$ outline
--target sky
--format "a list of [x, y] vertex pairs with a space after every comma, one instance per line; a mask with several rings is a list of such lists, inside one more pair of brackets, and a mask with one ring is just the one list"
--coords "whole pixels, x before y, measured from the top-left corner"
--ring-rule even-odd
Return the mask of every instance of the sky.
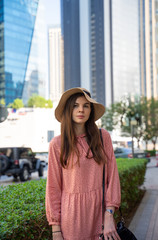
[[44, 2], [46, 10], [46, 17], [47, 25], [59, 25], [61, 21], [60, 20], [60, 0], [44, 0]]

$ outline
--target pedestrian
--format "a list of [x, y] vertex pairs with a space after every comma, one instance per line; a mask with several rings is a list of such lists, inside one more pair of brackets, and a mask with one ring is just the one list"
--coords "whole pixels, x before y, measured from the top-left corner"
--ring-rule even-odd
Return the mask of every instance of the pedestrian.
[[[105, 240], [120, 240], [117, 233], [113, 216], [115, 210], [119, 208], [120, 202], [120, 185], [118, 172], [110, 135], [105, 129], [101, 129], [103, 142], [102, 144], [100, 133], [95, 121], [99, 119], [105, 112], [105, 107], [91, 98], [90, 92], [83, 88], [73, 88], [64, 92], [55, 110], [55, 117], [61, 124], [61, 135], [53, 138], [50, 143], [49, 150], [48, 171], [46, 191], [46, 214], [49, 225], [52, 225], [52, 235], [54, 240], [94, 240], [98, 239], [102, 231], [102, 220], [103, 220]], [[104, 215], [102, 218], [102, 204], [103, 192], [102, 185], [104, 164], [105, 166], [105, 186]]]

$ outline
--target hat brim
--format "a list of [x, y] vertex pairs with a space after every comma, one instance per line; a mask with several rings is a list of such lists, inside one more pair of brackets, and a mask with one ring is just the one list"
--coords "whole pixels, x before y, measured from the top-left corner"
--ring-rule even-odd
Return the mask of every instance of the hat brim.
[[87, 94], [89, 92], [86, 89], [77, 87], [79, 88], [72, 88], [64, 92], [60, 99], [59, 103], [55, 110], [55, 116], [58, 121], [61, 122], [62, 118], [62, 116], [65, 106], [67, 99], [71, 96], [77, 93], [83, 93], [86, 99], [91, 103], [93, 103], [94, 109], [94, 120], [96, 121], [100, 118], [101, 118], [105, 111], [105, 107], [101, 104], [97, 102], [93, 99]]

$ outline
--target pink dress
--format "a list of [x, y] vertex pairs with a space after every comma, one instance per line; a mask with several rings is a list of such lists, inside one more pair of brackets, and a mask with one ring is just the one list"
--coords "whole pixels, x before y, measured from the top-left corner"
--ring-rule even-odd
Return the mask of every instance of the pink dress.
[[[46, 193], [46, 214], [49, 225], [61, 225], [61, 229], [64, 240], [93, 240], [98, 239], [100, 234], [102, 231], [102, 188], [103, 164], [100, 165], [95, 162], [93, 158], [89, 159], [86, 158], [88, 147], [88, 145], [85, 139], [85, 134], [77, 137], [78, 141], [77, 146], [80, 152], [80, 166], [76, 162], [78, 157], [74, 156], [73, 161], [73, 169], [70, 163], [68, 169], [62, 168], [60, 162], [60, 136], [54, 137], [50, 143], [49, 153], [48, 170]], [[105, 206], [113, 206], [118, 208], [120, 204], [120, 186], [119, 177], [111, 140], [109, 133], [106, 130], [102, 129], [102, 134], [105, 150], [108, 156], [107, 164], [105, 166]]]

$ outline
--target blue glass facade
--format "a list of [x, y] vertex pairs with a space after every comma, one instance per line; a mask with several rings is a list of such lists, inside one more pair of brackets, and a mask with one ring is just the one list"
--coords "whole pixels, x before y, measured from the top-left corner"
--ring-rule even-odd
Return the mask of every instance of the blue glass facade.
[[[39, 59], [38, 51], [37, 47], [32, 49], [34, 42], [36, 38], [36, 27], [37, 17], [39, 9], [39, 4], [40, 0], [0, 0], [0, 46], [2, 46], [0, 49], [0, 99], [4, 97], [6, 104], [12, 103], [15, 98], [22, 98], [25, 104], [29, 97], [34, 93], [39, 94], [39, 78], [41, 74], [39, 71], [38, 63]], [[42, 90], [43, 92], [42, 96], [46, 93]], [[29, 79], [28, 76], [28, 70], [29, 72]]]

